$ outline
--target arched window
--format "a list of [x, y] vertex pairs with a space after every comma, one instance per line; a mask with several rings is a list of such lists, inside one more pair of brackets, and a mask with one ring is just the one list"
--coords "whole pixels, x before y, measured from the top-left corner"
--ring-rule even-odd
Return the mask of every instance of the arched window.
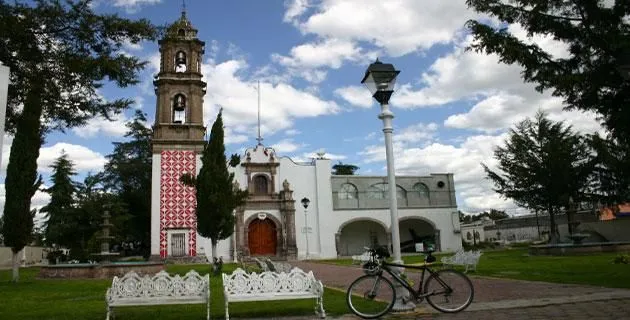
[[358, 191], [356, 187], [352, 184], [348, 183], [344, 183], [341, 187], [338, 193], [338, 199], [344, 200], [349, 199], [357, 199], [358, 197]]
[[263, 195], [268, 193], [268, 181], [266, 176], [262, 175], [258, 175], [254, 177], [254, 193], [258, 195]]
[[[367, 197], [373, 199], [389, 199], [389, 189], [387, 183], [378, 183], [371, 186], [367, 189]], [[396, 186], [397, 192], [397, 199], [406, 199], [406, 192], [401, 186]]]
[[472, 240], [472, 234], [469, 232], [467, 232], [466, 236], [467, 240]]
[[417, 193], [421, 199], [428, 199], [429, 197], [429, 190], [427, 186], [425, 184], [421, 183], [416, 183], [413, 187], [413, 191]]
[[173, 123], [185, 123], [186, 121], [185, 117], [186, 103], [186, 97], [182, 94], [178, 94], [174, 96], [173, 103]]
[[175, 59], [175, 71], [178, 72], [186, 72], [187, 68], [187, 60], [186, 53], [182, 51], [178, 51], [176, 54]]
[[183, 29], [179, 29], [178, 32], [178, 36], [183, 37], [185, 36], [185, 30]]

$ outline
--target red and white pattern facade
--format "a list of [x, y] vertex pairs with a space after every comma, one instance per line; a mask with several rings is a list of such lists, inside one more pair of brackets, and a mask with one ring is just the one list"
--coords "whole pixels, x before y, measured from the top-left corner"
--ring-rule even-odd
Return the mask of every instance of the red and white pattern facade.
[[197, 159], [195, 151], [189, 150], [165, 150], [160, 152], [160, 168], [159, 213], [160, 245], [159, 250], [161, 258], [166, 258], [168, 254], [169, 239], [168, 238], [169, 230], [186, 230], [187, 252], [189, 256], [197, 256], [197, 230], [195, 209], [196, 207], [196, 196], [194, 187], [189, 187], [182, 184], [180, 180], [181, 176], [188, 173], [195, 175], [196, 173]]

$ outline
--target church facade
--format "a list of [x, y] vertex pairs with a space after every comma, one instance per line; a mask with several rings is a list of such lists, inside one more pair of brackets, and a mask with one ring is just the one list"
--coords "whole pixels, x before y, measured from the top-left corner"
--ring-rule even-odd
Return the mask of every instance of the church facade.
[[[231, 169], [240, 188], [250, 191], [245, 205], [235, 210], [236, 222], [234, 235], [218, 243], [217, 252], [226, 261], [265, 257], [282, 260], [331, 258], [363, 253], [365, 246], [386, 245], [391, 247], [391, 225], [387, 176], [332, 175], [331, 161], [323, 154], [304, 164], [279, 155], [272, 148], [259, 144], [245, 151], [238, 166]], [[197, 39], [197, 32], [183, 14], [181, 18], [167, 29], [165, 37], [160, 41], [161, 67], [154, 81], [157, 98], [153, 143], [151, 254], [162, 259], [211, 255], [211, 242], [196, 233], [195, 190], [180, 183], [179, 178], [184, 173], [197, 173], [201, 167], [200, 156], [204, 141], [202, 109], [205, 84], [201, 79], [200, 64], [205, 44]], [[396, 180], [401, 247], [403, 252], [414, 252], [416, 242], [432, 246], [440, 251], [454, 251], [462, 248], [453, 174], [432, 174], [427, 176], [399, 176]], [[305, 198], [310, 200], [306, 209], [301, 202]]]

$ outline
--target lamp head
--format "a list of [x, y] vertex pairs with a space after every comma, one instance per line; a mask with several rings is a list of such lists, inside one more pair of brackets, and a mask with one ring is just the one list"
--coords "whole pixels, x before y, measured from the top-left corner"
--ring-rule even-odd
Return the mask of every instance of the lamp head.
[[308, 198], [304, 197], [301, 201], [302, 205], [306, 210], [310, 203], [310, 200]]
[[393, 64], [387, 64], [380, 62], [377, 57], [375, 62], [369, 65], [361, 82], [363, 84], [369, 89], [375, 99], [381, 104], [387, 104], [393, 92], [397, 76], [401, 72], [394, 68]]

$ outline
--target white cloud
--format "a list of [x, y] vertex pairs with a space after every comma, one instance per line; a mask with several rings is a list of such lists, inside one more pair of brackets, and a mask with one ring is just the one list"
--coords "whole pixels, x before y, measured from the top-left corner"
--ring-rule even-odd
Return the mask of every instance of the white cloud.
[[403, 129], [397, 132], [393, 135], [393, 142], [414, 143], [422, 142], [426, 143], [429, 142], [435, 138], [437, 132], [436, 132], [439, 126], [435, 123], [423, 124], [425, 123], [418, 123], [420, 124], [413, 125]]
[[51, 173], [51, 168], [50, 167], [61, 154], [62, 150], [67, 154], [69, 159], [74, 163], [74, 167], [77, 172], [97, 172], [102, 170], [106, 161], [105, 157], [101, 154], [90, 149], [84, 146], [65, 143], [57, 143], [51, 146], [40, 148], [40, 155], [37, 162], [38, 164], [38, 171], [40, 172]]
[[161, 0], [114, 0], [112, 4], [115, 7], [121, 7], [125, 9], [128, 13], [132, 13], [136, 12], [143, 6], [156, 4], [161, 2]]
[[[81, 127], [75, 127], [71, 130], [78, 136], [85, 138], [91, 138], [97, 136], [120, 137], [124, 136], [128, 129], [125, 125], [128, 120], [123, 113], [111, 116], [113, 121], [110, 121], [100, 116], [90, 119], [87, 124]], [[142, 98], [135, 100], [141, 103], [145, 100]]]
[[378, 47], [384, 48], [390, 56], [401, 56], [418, 50], [431, 48], [433, 45], [451, 43], [460, 31], [465, 21], [479, 15], [468, 9], [464, 1], [401, 0], [393, 1], [338, 0], [323, 0], [317, 4], [313, 14], [298, 22], [296, 18], [306, 11], [305, 7], [298, 4], [289, 7], [286, 13], [304, 34], [315, 34], [323, 38], [332, 38], [368, 42]]
[[[31, 199], [31, 209], [40, 209], [49, 203], [51, 198], [49, 194], [45, 192], [41, 191], [41, 190], [50, 187], [43, 184], [40, 186], [40, 190], [37, 190]], [[3, 182], [0, 186], [0, 218], [4, 212], [4, 208], [6, 200], [6, 192], [5, 185]], [[34, 220], [39, 221], [43, 218], [43, 214], [37, 213]]]
[[295, 152], [297, 150], [305, 146], [304, 145], [304, 144], [295, 143], [292, 139], [284, 139], [280, 141], [279, 141], [272, 145], [272, 146], [276, 152], [280, 154], [287, 153]]
[[289, 129], [289, 130], [284, 131], [285, 135], [289, 136], [293, 136], [298, 135], [301, 133], [299, 130], [295, 129]]
[[[204, 79], [210, 89], [204, 98], [204, 119], [211, 125], [215, 118], [219, 108], [223, 106], [223, 116], [225, 127], [230, 129], [230, 134], [254, 137], [257, 135], [257, 85], [255, 81], [247, 77], [248, 64], [243, 60], [230, 60], [215, 64], [210, 63], [202, 65]], [[284, 82], [275, 84], [261, 81], [261, 133], [263, 138], [267, 138], [278, 132], [291, 128], [295, 118], [307, 118], [336, 113], [340, 110], [336, 102], [323, 100], [313, 93], [304, 91]]]
[[370, 108], [374, 103], [373, 99], [366, 88], [359, 86], [347, 86], [335, 90], [334, 93], [352, 105], [363, 108]]
[[283, 18], [283, 22], [294, 22], [296, 18], [297, 18], [304, 14], [308, 9], [309, 3], [308, 5], [308, 0], [286, 0], [285, 3], [286, 12]]

